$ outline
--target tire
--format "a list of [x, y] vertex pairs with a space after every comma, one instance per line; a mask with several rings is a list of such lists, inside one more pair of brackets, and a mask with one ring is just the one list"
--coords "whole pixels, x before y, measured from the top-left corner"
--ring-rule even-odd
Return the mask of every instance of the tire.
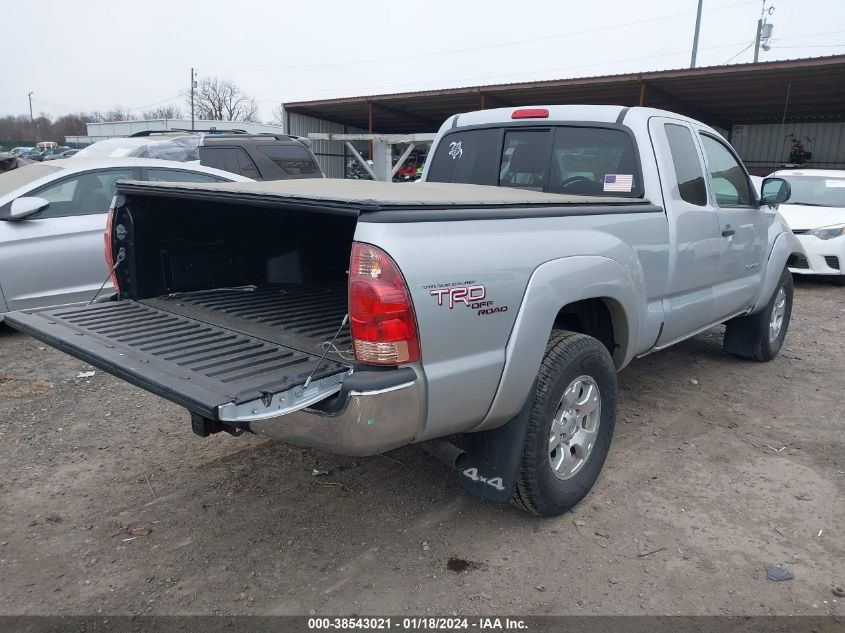
[[[618, 395], [615, 367], [606, 347], [596, 339], [585, 335], [555, 329], [550, 338], [534, 386], [527, 429], [515, 491], [512, 501], [517, 507], [543, 517], [559, 516], [585, 497], [596, 481], [609, 451], [615, 423]], [[561, 433], [557, 453], [549, 450], [553, 422]], [[597, 395], [599, 406], [583, 418], [577, 416], [594, 406], [590, 393]], [[591, 442], [592, 448], [586, 450], [585, 459], [578, 456]], [[561, 464], [557, 472], [553, 467], [553, 455], [556, 464]], [[587, 402], [580, 408], [578, 402]]]
[[[792, 274], [785, 268], [769, 301], [761, 311], [753, 315], [735, 318], [728, 321], [724, 338], [724, 350], [733, 355], [762, 362], [772, 360], [779, 352], [782, 346], [790, 323], [794, 291]], [[772, 336], [770, 326], [774, 323], [775, 310], [781, 312], [780, 325], [776, 335]]]
[[829, 276], [830, 283], [834, 285], [840, 287], [845, 286], [845, 275], [839, 275], [835, 276]]

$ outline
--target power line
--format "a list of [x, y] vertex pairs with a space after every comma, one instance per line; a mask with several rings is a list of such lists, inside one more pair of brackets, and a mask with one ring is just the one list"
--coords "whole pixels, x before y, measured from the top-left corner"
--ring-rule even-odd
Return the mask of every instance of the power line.
[[[563, 67], [550, 68], [525, 72], [459, 78], [452, 81], [453, 84], [465, 82], [469, 83], [487, 80], [546, 73], [558, 72], [566, 70], [586, 68], [593, 68], [631, 61], [644, 61], [681, 54], [686, 51], [674, 51], [640, 57], [613, 60], [591, 64], [581, 64]], [[437, 87], [442, 87], [443, 80], [435, 81], [385, 85], [372, 87], [370, 94], [375, 94], [376, 91], [433, 85]], [[285, 90], [286, 94], [312, 94], [316, 93], [358, 90], [358, 87], [349, 87], [341, 88], [333, 87], [329, 89], [319, 89]], [[822, 35], [840, 33], [845, 31], [835, 31], [823, 33], [810, 33], [778, 38], [778, 41], [786, 39], [800, 39]], [[735, 42], [731, 43], [700, 48], [704, 51], [733, 47], [746, 44], [746, 42]], [[274, 99], [257, 99], [261, 103], [279, 103], [279, 98]], [[747, 46], [729, 60], [730, 62], [751, 46]]]
[[[406, 60], [499, 48], [551, 40], [618, 29], [688, 16], [697, 13], [688, 11], [680, 13], [633, 21], [618, 24], [525, 39], [493, 43], [469, 47], [464, 47], [397, 56], [332, 62], [316, 64], [262, 67], [228, 67], [223, 70], [255, 70], [259, 71], [308, 69], [354, 65]], [[709, 12], [751, 4], [755, 4], [757, 0], [744, 0], [746, 1], [710, 8]]]
[[753, 41], [744, 48], [727, 60], [720, 65], [726, 65], [738, 57], [743, 53], [748, 50], [755, 45], [756, 41], [757, 40]]
[[[63, 109], [72, 112], [85, 112], [96, 111], [96, 108], [85, 108], [58, 103], [38, 98], [33, 98], [34, 101], [54, 107]], [[135, 111], [161, 104], [183, 97], [184, 93], [181, 92], [176, 95], [148, 104], [135, 107], [123, 107], [127, 111]]]
[[778, 45], [776, 40], [772, 45], [773, 48], [788, 49], [820, 48], [845, 47], [845, 44], [833, 44], [815, 45], [793, 46], [784, 46]]
[[[517, 76], [523, 77], [527, 74], [552, 73], [574, 69], [591, 68], [633, 61], [643, 61], [688, 53], [686, 50], [675, 51], [639, 57], [630, 57], [591, 64], [584, 64], [535, 70], [528, 72], [522, 71], [514, 73], [469, 77], [455, 79], [453, 83], [475, 82], [494, 79], [499, 79]], [[371, 90], [390, 90], [407, 87], [433, 84], [438, 81], [438, 86], [442, 87], [442, 80], [434, 80], [427, 82], [389, 85], [385, 86], [375, 86]], [[727, 44], [701, 48], [700, 50], [712, 50], [733, 47], [746, 42], [735, 42]], [[321, 92], [317, 90], [285, 91], [294, 94]], [[346, 88], [332, 88], [333, 91], [356, 90], [358, 87], [348, 87]], [[258, 100], [262, 102], [278, 102], [278, 98], [274, 100]], [[524, 81], [532, 81], [530, 78]], [[540, 78], [534, 81], [542, 81]]]
[[184, 91], [182, 91], [176, 95], [161, 100], [156, 102], [144, 105], [131, 108], [125, 108], [129, 111], [140, 110], [150, 107], [163, 104], [178, 98], [183, 98], [185, 95]]

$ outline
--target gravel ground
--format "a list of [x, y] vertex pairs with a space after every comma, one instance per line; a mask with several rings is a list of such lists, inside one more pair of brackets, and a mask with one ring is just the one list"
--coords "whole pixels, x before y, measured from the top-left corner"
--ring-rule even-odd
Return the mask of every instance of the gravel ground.
[[[99, 371], [89, 378], [76, 376], [93, 368], [0, 325], [0, 614], [331, 614], [335, 613], [704, 614], [844, 614], [845, 599], [834, 596], [832, 586], [845, 583], [845, 453], [843, 442], [845, 375], [845, 289], [804, 280], [798, 282], [792, 325], [780, 357], [768, 364], [749, 363], [723, 354], [719, 329], [635, 362], [620, 375], [621, 403], [616, 434], [604, 472], [587, 500], [561, 518], [544, 520], [473, 498], [461, 490], [453, 473], [414, 446], [369, 459], [343, 458], [249, 436], [194, 437], [185, 411]], [[794, 580], [767, 581], [764, 564], [781, 563], [794, 573]], [[313, 468], [330, 472], [314, 477]]]

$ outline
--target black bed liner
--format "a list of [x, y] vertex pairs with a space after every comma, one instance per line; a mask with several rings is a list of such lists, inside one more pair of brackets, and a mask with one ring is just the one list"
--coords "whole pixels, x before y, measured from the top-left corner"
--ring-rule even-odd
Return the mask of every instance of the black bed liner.
[[[9, 324], [67, 353], [208, 418], [217, 420], [217, 407], [232, 402], [239, 404], [300, 386], [318, 365], [322, 351], [320, 343], [331, 338], [343, 318], [345, 302], [325, 300], [307, 314], [313, 318], [287, 321], [284, 328], [273, 324], [271, 312], [295, 311], [297, 306], [314, 300], [313, 293], [280, 292], [278, 287], [248, 293], [234, 290], [192, 294], [179, 297], [139, 302], [128, 300], [84, 306], [54, 308], [7, 314]], [[349, 366], [335, 355], [325, 359], [313, 376], [317, 379], [347, 371]], [[290, 299], [289, 303], [277, 302], [274, 310], [260, 301], [273, 293]], [[335, 345], [343, 351], [349, 343], [348, 333], [342, 333]], [[160, 306], [172, 302], [174, 308], [195, 312], [193, 317]], [[322, 299], [333, 295], [330, 287], [315, 290]], [[238, 306], [228, 304], [235, 292], [238, 296]], [[251, 333], [262, 331], [264, 337]]]
[[[272, 342], [292, 347], [304, 353], [321, 354], [323, 350], [320, 344], [333, 338], [346, 314], [347, 286], [345, 282], [299, 288], [276, 285], [259, 288], [252, 287], [210, 290], [175, 294], [160, 298], [141, 300], [142, 304], [227, 328]], [[334, 347], [344, 352], [350, 349], [351, 341], [348, 325], [337, 336]], [[337, 359], [337, 351], [331, 350], [328, 357]]]

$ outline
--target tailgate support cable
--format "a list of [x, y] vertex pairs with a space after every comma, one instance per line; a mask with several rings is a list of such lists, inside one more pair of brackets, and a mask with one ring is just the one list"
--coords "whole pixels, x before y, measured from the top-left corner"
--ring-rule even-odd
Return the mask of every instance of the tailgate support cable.
[[327, 344], [319, 361], [307, 378], [302, 388], [304, 392], [308, 387], [314, 375], [325, 359], [330, 349], [333, 347], [336, 340], [340, 333], [348, 322], [349, 314], [346, 313], [340, 325], [328, 345]]
[[116, 270], [119, 264], [120, 264], [124, 261], [126, 254], [125, 248], [121, 247], [118, 252], [116, 260], [114, 264], [110, 270], [107, 276], [99, 288], [87, 305], [93, 304], [97, 297], [103, 289], [110, 279], [112, 275]]

